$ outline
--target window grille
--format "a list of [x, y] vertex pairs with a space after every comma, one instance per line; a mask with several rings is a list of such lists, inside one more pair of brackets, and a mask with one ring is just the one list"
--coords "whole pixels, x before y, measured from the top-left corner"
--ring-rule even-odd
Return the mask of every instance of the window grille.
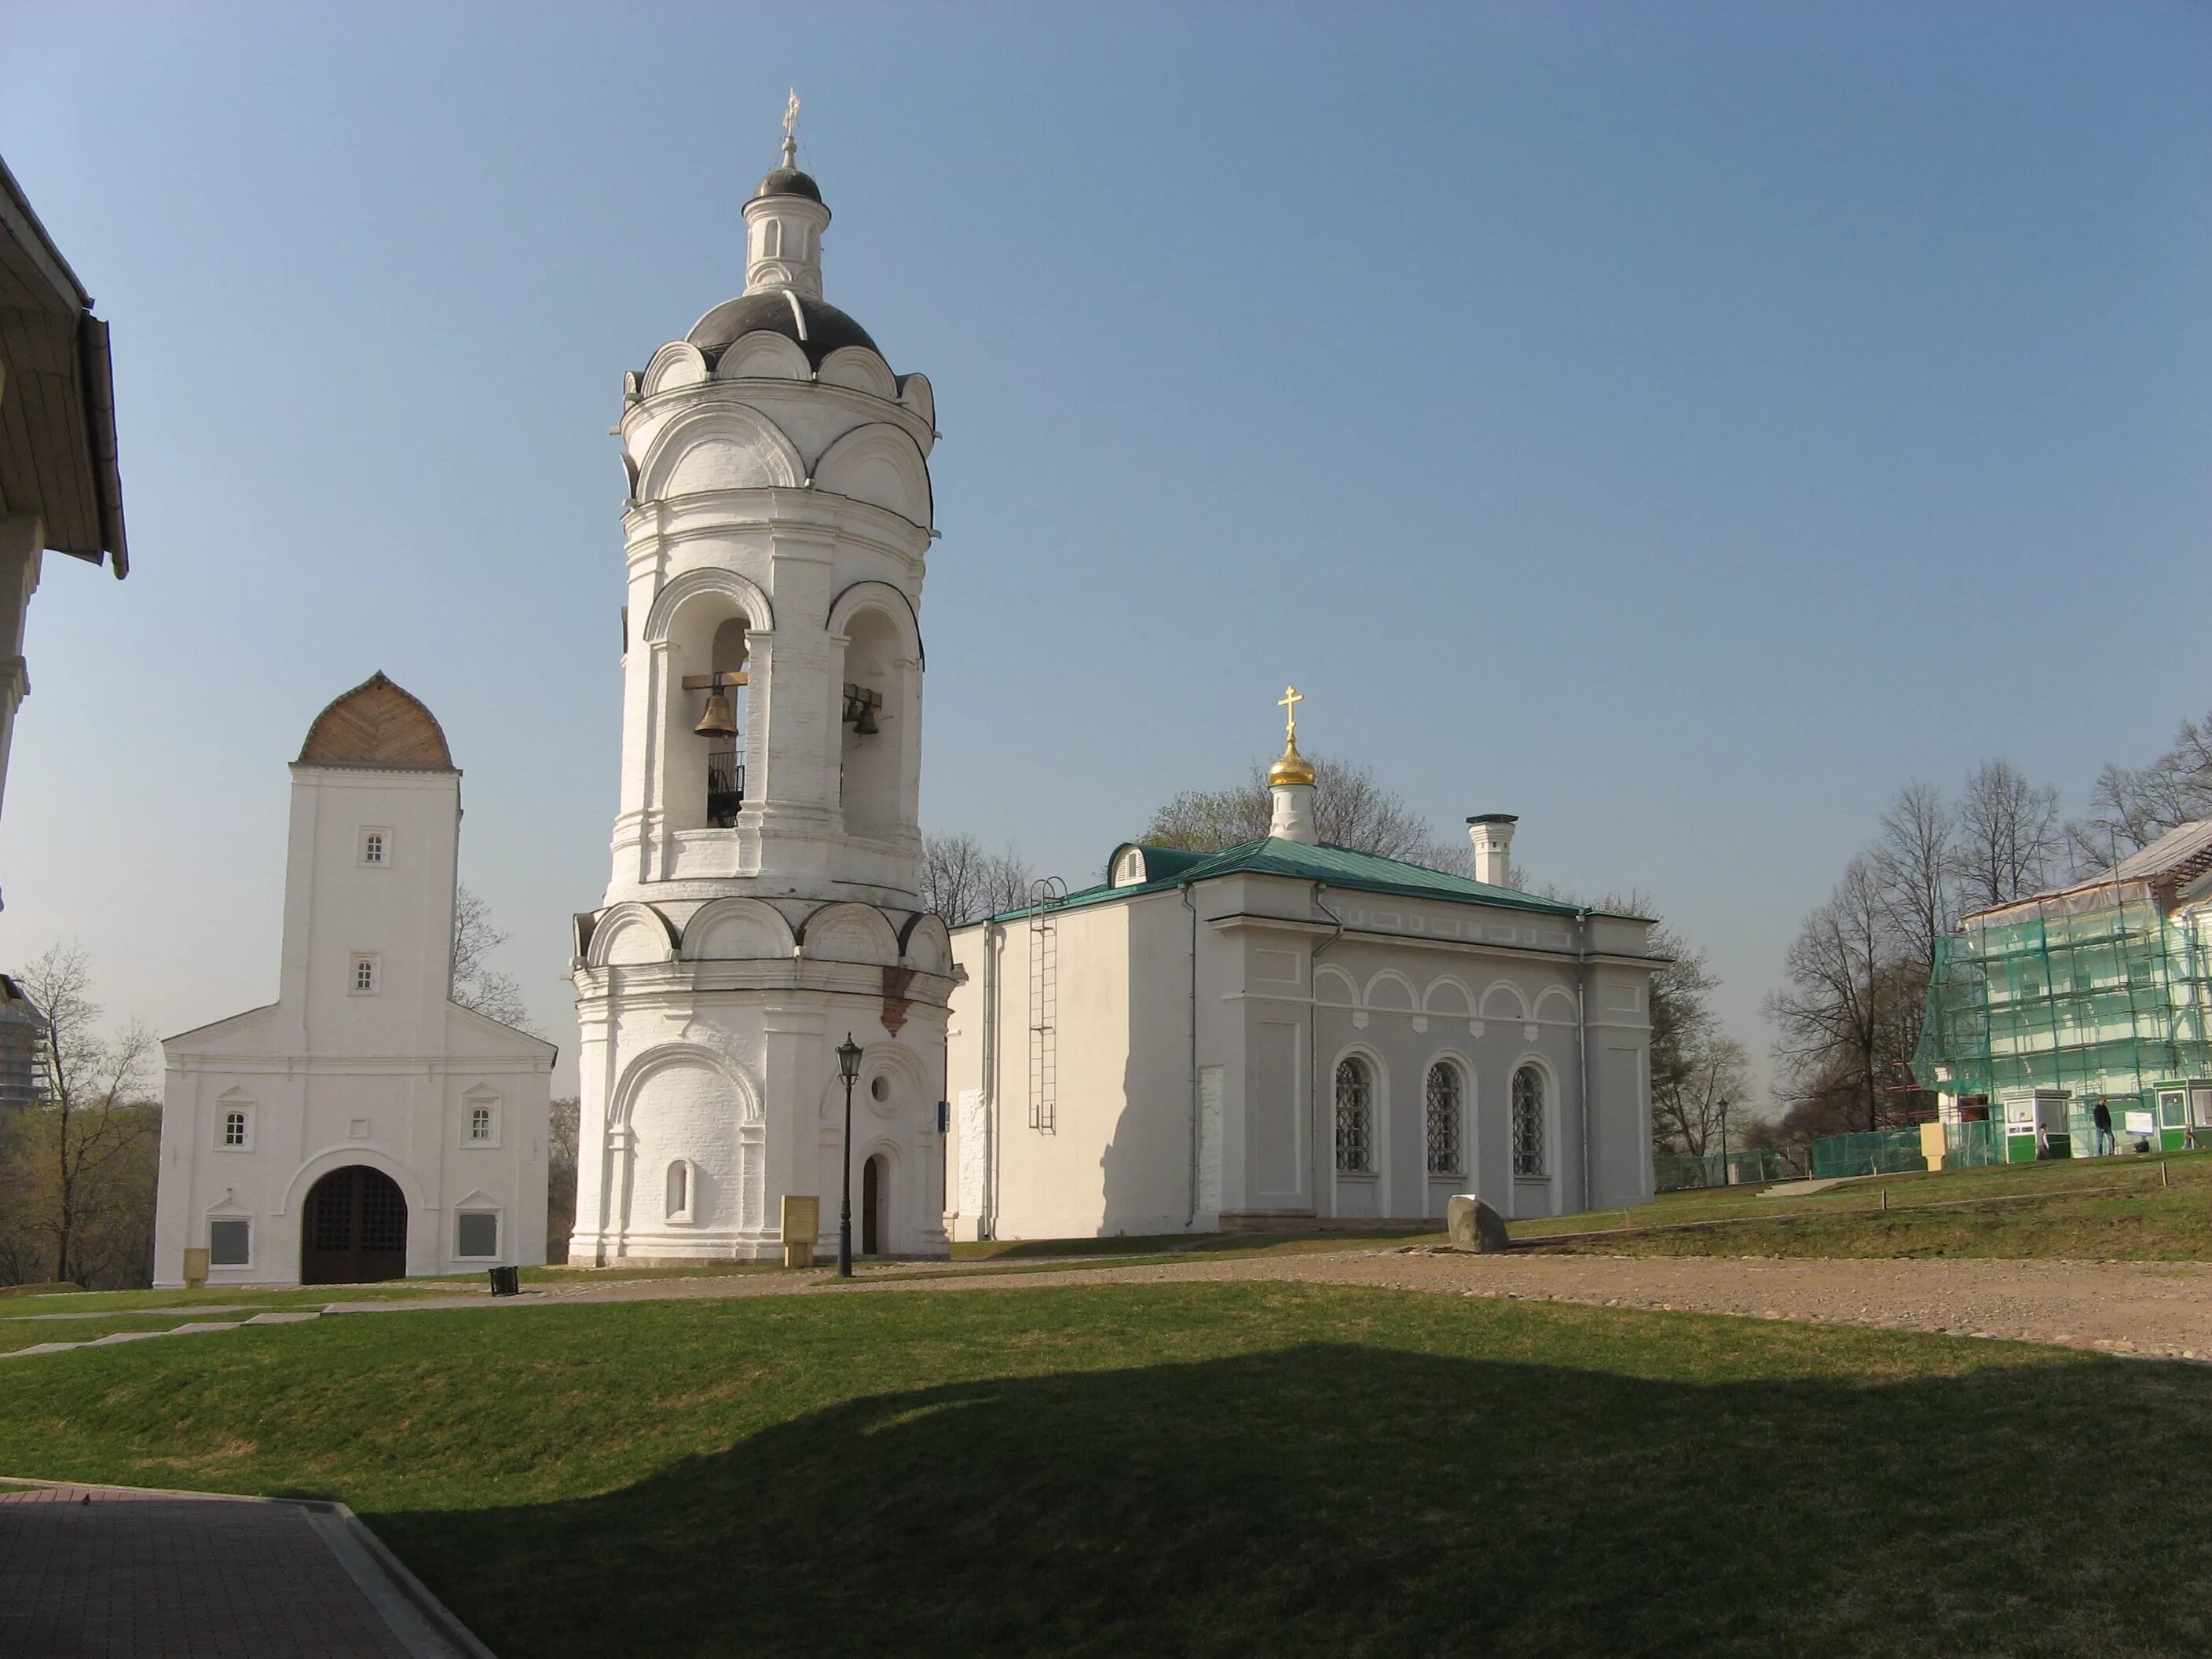
[[352, 982], [354, 990], [358, 993], [374, 993], [376, 988], [376, 963], [374, 957], [356, 957], [354, 961]]
[[472, 1142], [489, 1142], [492, 1136], [492, 1109], [487, 1106], [477, 1106], [471, 1109], [469, 1137]]
[[1336, 1168], [1342, 1173], [1370, 1174], [1372, 1167], [1371, 1107], [1373, 1092], [1370, 1072], [1364, 1060], [1347, 1058], [1339, 1064], [1335, 1081]]
[[381, 831], [371, 830], [365, 833], [363, 839], [362, 862], [368, 865], [382, 865], [385, 861], [386, 837]]
[[1547, 1175], [1547, 1160], [1544, 1086], [1542, 1076], [1534, 1066], [1522, 1066], [1515, 1074], [1512, 1084], [1511, 1116], [1514, 1174], [1518, 1177], [1540, 1178]]
[[1433, 1176], [1456, 1176], [1464, 1173], [1462, 1121], [1462, 1089], [1457, 1067], [1441, 1061], [1430, 1069], [1425, 1086], [1427, 1171]]
[[246, 1145], [247, 1118], [243, 1110], [231, 1110], [225, 1115], [222, 1142], [224, 1147], [242, 1148]]

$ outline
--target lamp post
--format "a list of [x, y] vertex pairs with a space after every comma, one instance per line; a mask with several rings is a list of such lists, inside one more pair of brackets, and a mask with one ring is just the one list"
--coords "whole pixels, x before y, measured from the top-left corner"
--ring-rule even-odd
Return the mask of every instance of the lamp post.
[[847, 1038], [836, 1050], [845, 1094], [842, 1194], [837, 1274], [848, 1278], [852, 1277], [852, 1218], [850, 1155], [853, 1089], [858, 1075], [862, 1051], [849, 1032]]
[[1718, 1101], [1719, 1115], [1723, 1185], [1731, 1184], [1729, 1167], [1728, 1164], [1727, 1128], [1728, 1100], [1724, 1097]]

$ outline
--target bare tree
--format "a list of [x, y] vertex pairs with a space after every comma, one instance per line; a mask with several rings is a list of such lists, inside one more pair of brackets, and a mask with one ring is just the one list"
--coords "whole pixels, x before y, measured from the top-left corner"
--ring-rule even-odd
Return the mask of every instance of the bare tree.
[[[1658, 1150], [1700, 1156], [1712, 1149], [1724, 1102], [1742, 1104], [1748, 1091], [1748, 1060], [1742, 1044], [1723, 1034], [1710, 997], [1719, 983], [1703, 952], [1663, 925], [1652, 930], [1650, 950], [1671, 960], [1650, 978], [1650, 1069], [1654, 1144]], [[1650, 908], [1638, 897], [1624, 903], [1607, 902], [1599, 908], [1642, 913]]]
[[1017, 846], [1010, 842], [998, 854], [988, 853], [973, 833], [924, 836], [922, 902], [925, 908], [937, 913], [952, 927], [1026, 906], [1032, 877], [1030, 866]]
[[1891, 952], [1893, 935], [1881, 880], [1870, 857], [1854, 857], [1831, 898], [1805, 919], [1784, 959], [1790, 986], [1770, 995], [1765, 1006], [1780, 1033], [1776, 1053], [1803, 1092], [1848, 1094], [1869, 1129], [1878, 1127], [1885, 1088], [1885, 1038], [1893, 1036], [1894, 1004], [1899, 994]]
[[566, 1261], [568, 1241], [574, 1231], [580, 1148], [580, 1101], [574, 1097], [552, 1099], [549, 1111], [547, 1248], [549, 1261]]
[[[1440, 847], [1432, 828], [1394, 793], [1383, 787], [1365, 765], [1316, 756], [1310, 757], [1316, 770], [1314, 807], [1317, 839], [1328, 845], [1417, 863], [1432, 857]], [[1273, 800], [1264, 763], [1255, 763], [1245, 781], [1220, 791], [1184, 791], [1156, 811], [1139, 839], [1152, 845], [1212, 852], [1266, 836], [1272, 819]]]
[[2037, 787], [2008, 761], [1985, 762], [1969, 776], [1962, 794], [1955, 837], [1954, 869], [1960, 908], [1968, 911], [2008, 903], [2042, 890], [2051, 882], [2065, 844], [2059, 816], [2059, 794], [2056, 787]]
[[1954, 818], [1941, 789], [1917, 779], [1902, 787], [1881, 817], [1880, 836], [1868, 854], [1884, 920], [1904, 960], [1918, 965], [1923, 974], [1932, 970], [1936, 941], [1951, 930], [1956, 915], [1952, 888], [1956, 862]]
[[509, 936], [493, 924], [487, 901], [465, 884], [457, 887], [453, 943], [451, 1000], [459, 1006], [519, 1030], [536, 1035], [516, 979], [491, 967], [489, 957]]
[[23, 988], [46, 1014], [46, 1093], [31, 1142], [46, 1167], [32, 1229], [47, 1239], [55, 1280], [91, 1281], [128, 1262], [127, 1278], [142, 1278], [154, 1182], [139, 1154], [158, 1139], [160, 1115], [147, 1097], [147, 1073], [157, 1045], [150, 1032], [135, 1022], [108, 1037], [98, 1030], [101, 1010], [92, 1000], [90, 959], [79, 945], [52, 946], [20, 976]]
[[2125, 856], [2182, 824], [2212, 816], [2212, 713], [2202, 721], [2185, 721], [2172, 748], [2145, 769], [2106, 765], [2091, 792], [2089, 817], [2068, 825], [2067, 834], [2078, 870], [2101, 868], [2116, 855]]

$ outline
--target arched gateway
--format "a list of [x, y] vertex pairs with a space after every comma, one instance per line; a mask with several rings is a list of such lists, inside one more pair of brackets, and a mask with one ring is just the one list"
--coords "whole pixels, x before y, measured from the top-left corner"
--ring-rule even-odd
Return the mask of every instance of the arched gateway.
[[306, 1285], [375, 1282], [405, 1276], [408, 1212], [405, 1197], [398, 1185], [382, 1171], [363, 1165], [349, 1165], [326, 1174], [311, 1188], [304, 1207], [300, 1282]]

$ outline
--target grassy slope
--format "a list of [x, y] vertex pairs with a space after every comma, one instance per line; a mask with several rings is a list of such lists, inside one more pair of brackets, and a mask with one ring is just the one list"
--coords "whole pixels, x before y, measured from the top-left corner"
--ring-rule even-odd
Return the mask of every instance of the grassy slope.
[[[1644, 1255], [2202, 1260], [2212, 1257], [2212, 1153], [2172, 1154], [2166, 1161], [2170, 1186], [2160, 1186], [2158, 1160], [2123, 1157], [1856, 1181], [1806, 1197], [1764, 1197], [1753, 1188], [1665, 1194], [1652, 1205], [1513, 1226], [1516, 1242], [1547, 1241], [1549, 1248]], [[1620, 1229], [1665, 1228], [1693, 1222], [1725, 1224], [1616, 1236]], [[1886, 1189], [1892, 1208], [1879, 1211]]]
[[2212, 1572], [2212, 1371], [1934, 1337], [1305, 1286], [1182, 1285], [841, 1297], [363, 1316], [18, 1362], [0, 1369], [0, 1471], [149, 1484], [335, 1494], [352, 1503], [496, 1650], [512, 1655], [1336, 1653], [2100, 1653], [2203, 1650], [2212, 1631], [2194, 1587]]

